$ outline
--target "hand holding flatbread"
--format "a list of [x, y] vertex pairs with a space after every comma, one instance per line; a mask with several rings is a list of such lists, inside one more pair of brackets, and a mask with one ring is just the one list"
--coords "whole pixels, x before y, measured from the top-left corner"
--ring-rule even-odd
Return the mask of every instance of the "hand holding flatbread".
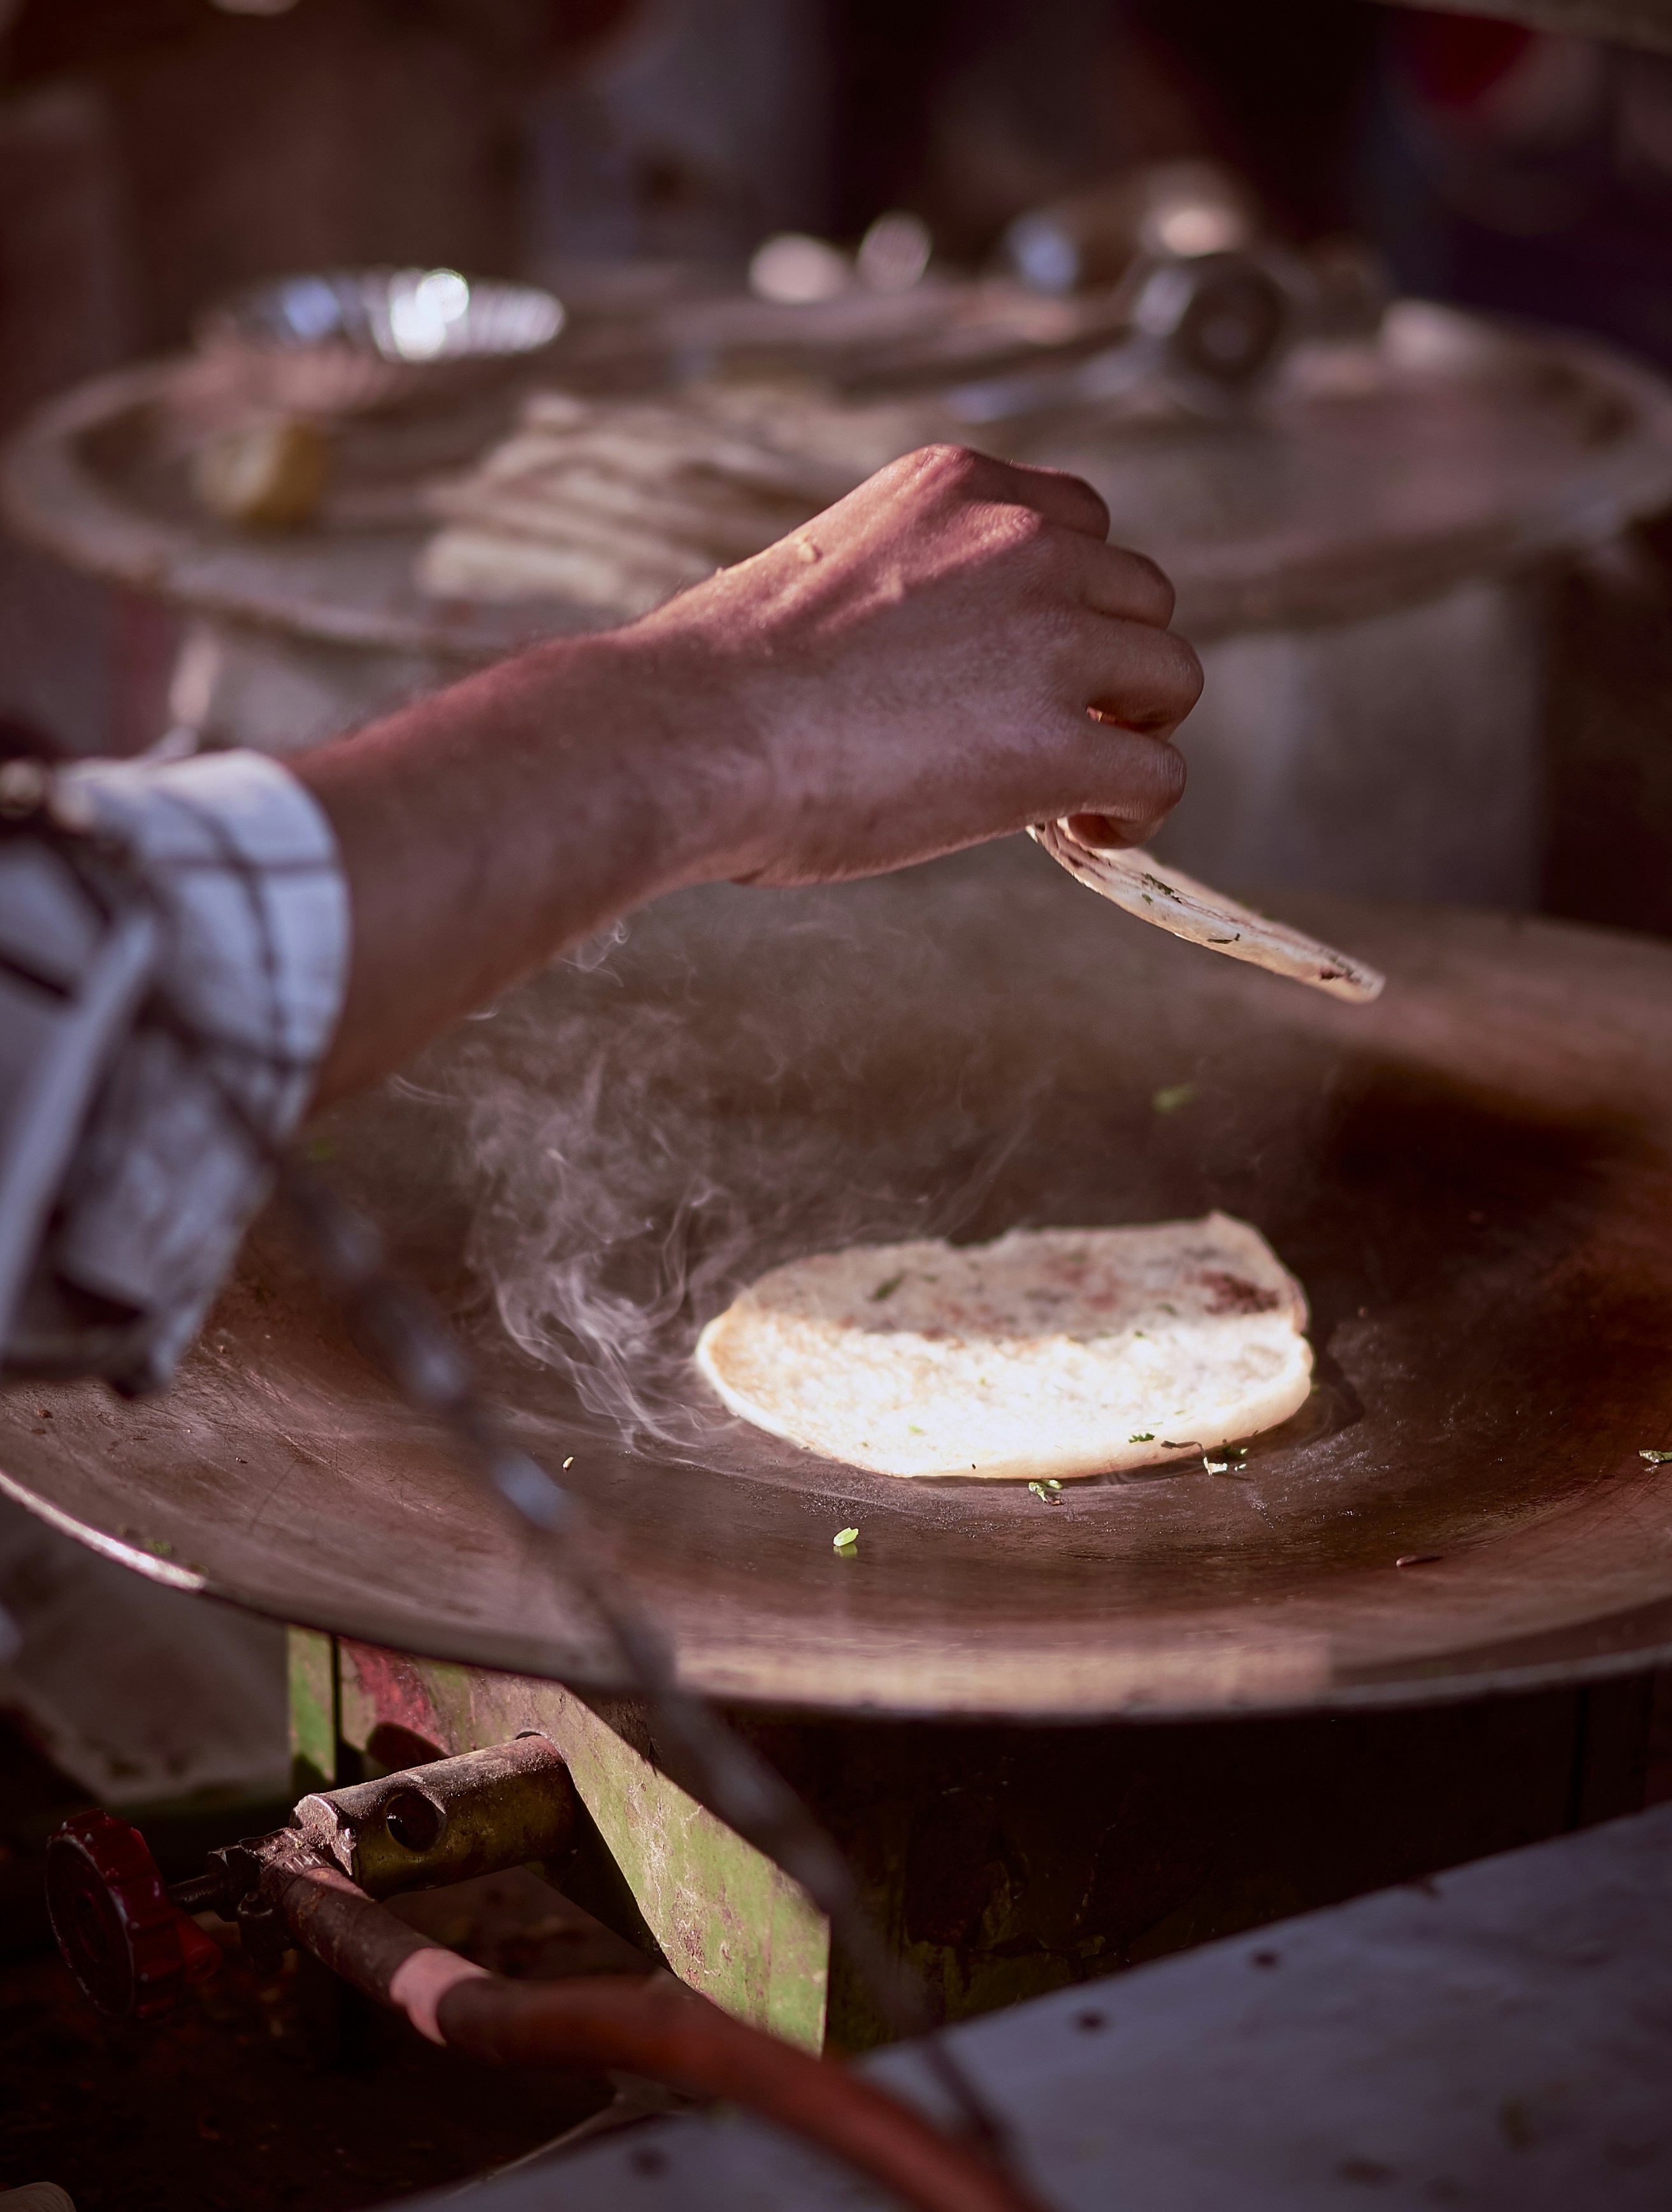
[[1064, 820], [1032, 826], [1029, 835], [1078, 880], [1133, 915], [1181, 938], [1356, 1003], [1366, 1003], [1379, 995], [1387, 979], [1372, 967], [1238, 903], [1136, 848], [1092, 847], [1076, 836]]

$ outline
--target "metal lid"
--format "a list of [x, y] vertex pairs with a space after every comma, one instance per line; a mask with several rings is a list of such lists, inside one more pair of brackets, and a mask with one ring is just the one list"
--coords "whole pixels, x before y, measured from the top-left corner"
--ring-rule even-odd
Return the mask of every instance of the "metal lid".
[[1012, 452], [1087, 477], [1110, 502], [1116, 539], [1143, 547], [1167, 569], [1179, 592], [1177, 625], [1193, 636], [1347, 618], [1435, 596], [1465, 578], [1512, 571], [1605, 540], [1672, 497], [1672, 390], [1654, 373], [1585, 341], [1500, 327], [1425, 302], [1397, 303], [1375, 343], [1303, 349], [1259, 411], [1239, 422], [1204, 422], [1172, 416], [1038, 425]]

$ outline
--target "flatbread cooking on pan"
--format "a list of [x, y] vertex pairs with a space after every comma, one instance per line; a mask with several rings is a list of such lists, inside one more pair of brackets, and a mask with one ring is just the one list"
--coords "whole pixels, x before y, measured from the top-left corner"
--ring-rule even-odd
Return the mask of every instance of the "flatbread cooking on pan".
[[1078, 880], [1136, 917], [1186, 939], [1354, 1002], [1365, 1003], [1380, 994], [1386, 980], [1378, 970], [1216, 892], [1139, 848], [1092, 847], [1074, 836], [1065, 820], [1033, 826], [1029, 834]]
[[734, 1413], [825, 1457], [887, 1474], [1043, 1480], [1091, 1475], [1192, 1455], [1281, 1423], [1307, 1399], [1312, 1374], [1304, 1291], [1254, 1227], [1216, 1211], [1200, 1219], [1115, 1228], [1016, 1230], [985, 1247], [955, 1248], [939, 1239], [860, 1248], [799, 1259], [767, 1273], [704, 1329], [696, 1351], [699, 1368]]

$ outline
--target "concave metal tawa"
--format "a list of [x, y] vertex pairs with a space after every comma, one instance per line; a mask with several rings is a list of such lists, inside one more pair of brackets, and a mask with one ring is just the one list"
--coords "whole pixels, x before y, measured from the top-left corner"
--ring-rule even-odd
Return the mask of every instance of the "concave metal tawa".
[[[871, 884], [793, 894], [719, 888], [672, 897], [461, 1030], [405, 1081], [335, 1117], [331, 1173], [392, 1229], [409, 1262], [459, 1316], [513, 1423], [615, 1530], [620, 1568], [675, 1638], [687, 1678], [720, 1697], [814, 1710], [1065, 1717], [1413, 1702], [1620, 1670], [1672, 1651], [1672, 1477], [1641, 1455], [1672, 1443], [1672, 946], [1534, 921], [1285, 897], [1285, 916], [1377, 962], [1390, 980], [1374, 1006], [1348, 1007], [1128, 924], [1018, 841]], [[687, 1364], [696, 1328], [750, 1275], [791, 1254], [863, 1238], [1188, 1216], [1217, 1205], [1256, 1222], [1309, 1290], [1320, 1385], [1306, 1409], [1222, 1477], [1195, 1466], [1069, 1485], [1055, 1505], [1008, 1484], [897, 1481], [821, 1462], [720, 1410]], [[14, 1495], [145, 1572], [295, 1620], [426, 1655], [600, 1680], [587, 1624], [433, 1432], [373, 1376], [275, 1229], [266, 1224], [173, 1394], [126, 1407], [91, 1385], [14, 1393], [0, 1405], [0, 1463]], [[854, 1557], [832, 1552], [835, 1530], [860, 1528]]]

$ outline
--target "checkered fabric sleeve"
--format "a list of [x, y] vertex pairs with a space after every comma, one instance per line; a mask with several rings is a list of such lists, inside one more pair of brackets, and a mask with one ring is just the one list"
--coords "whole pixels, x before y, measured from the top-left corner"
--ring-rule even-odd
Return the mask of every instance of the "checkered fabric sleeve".
[[[225, 752], [166, 765], [90, 762], [58, 771], [63, 803], [104, 849], [124, 856], [100, 919], [106, 949], [126, 925], [135, 935], [127, 981], [110, 991], [105, 1035], [82, 1081], [80, 1113], [46, 1180], [27, 1206], [40, 1231], [0, 1345], [12, 1374], [100, 1373], [126, 1392], [163, 1387], [198, 1329], [270, 1184], [265, 1145], [287, 1139], [305, 1112], [340, 1013], [348, 970], [350, 921], [333, 834], [312, 796], [279, 763], [251, 752]], [[0, 957], [18, 990], [59, 961], [86, 1001], [94, 963], [73, 958], [70, 872], [58, 854], [13, 839], [0, 866]], [[21, 1130], [37, 1078], [19, 1022], [3, 1071]], [[0, 1115], [0, 1146], [13, 1143]]]

